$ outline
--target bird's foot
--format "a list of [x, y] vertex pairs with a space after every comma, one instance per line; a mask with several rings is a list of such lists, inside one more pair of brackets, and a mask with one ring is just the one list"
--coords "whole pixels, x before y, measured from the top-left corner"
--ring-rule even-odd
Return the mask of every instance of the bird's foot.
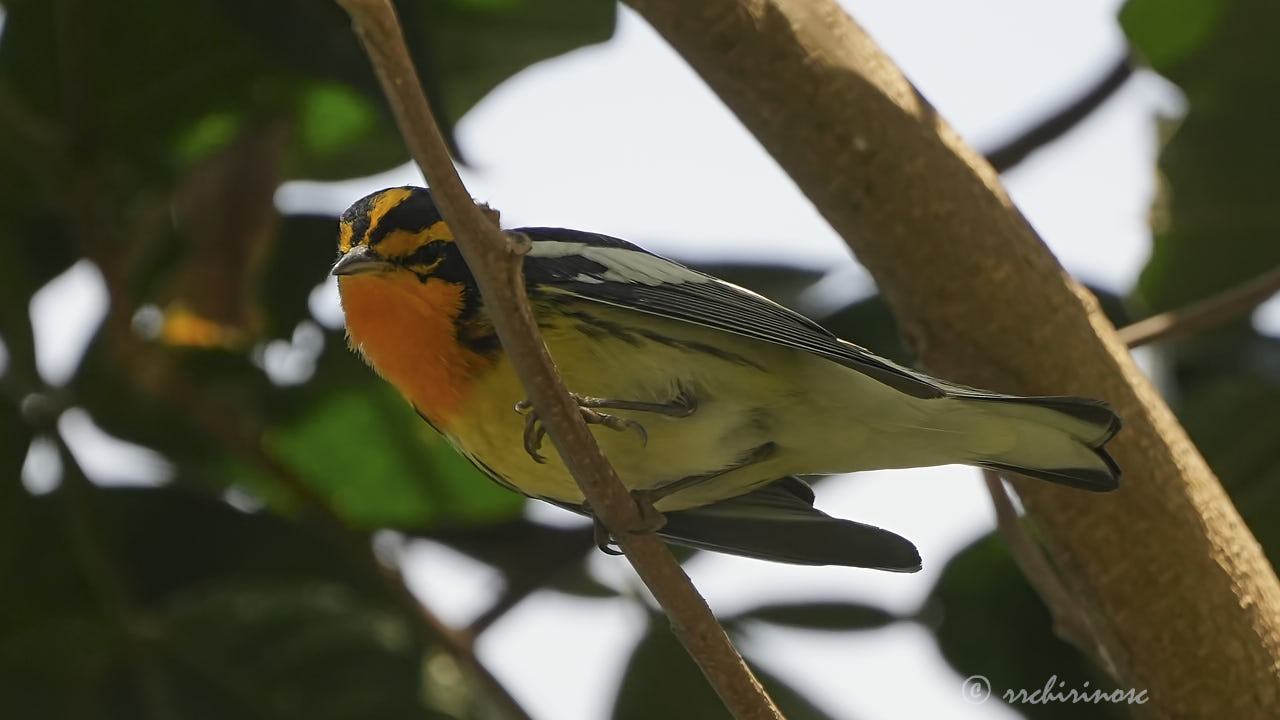
[[[598, 409], [616, 409], [656, 413], [671, 417], [686, 417], [696, 411], [696, 403], [691, 395], [683, 392], [671, 403], [654, 403], [582, 396], [574, 393], [570, 394], [578, 406], [584, 421], [588, 424], [600, 425], [616, 431], [634, 430], [639, 434], [642, 446], [647, 444], [647, 433], [643, 425], [633, 420], [602, 412]], [[523, 434], [524, 449], [536, 462], [545, 463], [545, 458], [538, 451], [547, 432], [530, 400], [523, 400], [515, 404], [515, 411], [525, 416], [525, 426]]]
[[[642, 535], [656, 532], [666, 525], [666, 518], [662, 513], [656, 510], [647, 491], [637, 490], [630, 493], [637, 507], [640, 522], [638, 526], [627, 531], [631, 535]], [[591, 508], [589, 504], [583, 503], [583, 510], [592, 518], [594, 540], [599, 550], [609, 555], [619, 555], [623, 554], [621, 550], [616, 548], [616, 542], [608, 529]]]

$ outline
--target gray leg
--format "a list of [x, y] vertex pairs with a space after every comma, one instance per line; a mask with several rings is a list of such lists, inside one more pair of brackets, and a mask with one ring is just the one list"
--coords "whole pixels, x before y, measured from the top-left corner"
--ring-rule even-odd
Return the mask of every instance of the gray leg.
[[[667, 403], [656, 403], [589, 397], [571, 393], [571, 397], [578, 403], [584, 421], [588, 424], [597, 424], [617, 431], [634, 430], [640, 435], [642, 445], [647, 444], [647, 433], [642, 425], [636, 421], [597, 411], [597, 409], [619, 409], [643, 412], [650, 412], [677, 418], [690, 416], [697, 408], [696, 401], [692, 395], [682, 390], [674, 401]], [[515, 411], [526, 416], [523, 438], [525, 451], [537, 462], [544, 463], [546, 459], [538, 452], [546, 431], [530, 401], [522, 400], [515, 405]]]

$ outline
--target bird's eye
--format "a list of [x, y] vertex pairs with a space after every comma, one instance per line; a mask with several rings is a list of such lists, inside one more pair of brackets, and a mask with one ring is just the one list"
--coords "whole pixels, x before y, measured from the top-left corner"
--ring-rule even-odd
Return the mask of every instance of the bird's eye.
[[423, 245], [414, 250], [405, 260], [405, 264], [409, 266], [430, 266], [435, 264], [440, 258], [441, 243], [436, 242], [432, 242]]
[[442, 243], [432, 242], [419, 247], [401, 261], [403, 266], [417, 275], [420, 280], [425, 282], [442, 261]]

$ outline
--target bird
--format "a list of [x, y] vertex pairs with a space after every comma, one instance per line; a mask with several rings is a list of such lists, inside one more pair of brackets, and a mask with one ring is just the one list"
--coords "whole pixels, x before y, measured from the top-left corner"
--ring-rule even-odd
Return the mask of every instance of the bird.
[[[1122, 426], [1117, 414], [1101, 401], [1067, 396], [1023, 397], [975, 389], [911, 370], [834, 335], [817, 323], [764, 297], [607, 235], [554, 227], [507, 229], [527, 241], [522, 263], [528, 301], [550, 354], [596, 440], [636, 502], [666, 522], [655, 529], [666, 541], [701, 549], [794, 564], [835, 565], [901, 572], [920, 570], [921, 558], [912, 542], [888, 530], [821, 512], [806, 477], [867, 470], [965, 464], [1095, 492], [1116, 490], [1121, 471], [1104, 446]], [[401, 393], [416, 412], [488, 477], [516, 492], [590, 516], [585, 497], [555, 452], [540, 453], [545, 432], [506, 356], [472, 275], [428, 188], [405, 186], [381, 190], [356, 201], [339, 218], [338, 257], [334, 265], [349, 347]]]

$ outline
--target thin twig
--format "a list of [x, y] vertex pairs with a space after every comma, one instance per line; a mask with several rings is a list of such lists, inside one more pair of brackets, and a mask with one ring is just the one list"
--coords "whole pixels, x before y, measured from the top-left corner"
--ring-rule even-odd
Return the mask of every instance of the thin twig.
[[997, 171], [1002, 173], [1017, 165], [1032, 153], [1057, 139], [1075, 127], [1121, 88], [1133, 74], [1133, 66], [1127, 55], [1115, 63], [1109, 71], [1092, 87], [1081, 96], [1003, 144], [984, 154], [986, 159]]
[[995, 510], [998, 530], [1005, 540], [1016, 563], [1049, 610], [1053, 621], [1055, 634], [1088, 654], [1113, 677], [1117, 676], [1116, 669], [1106, 653], [1104, 644], [1099, 642], [1088, 612], [1067, 589], [1044, 553], [1032, 538], [1020, 519], [998, 474], [989, 470], [983, 470], [983, 476]]
[[402, 31], [389, 0], [337, 0], [351, 16], [356, 31], [372, 61], [406, 141], [418, 163], [478, 285], [502, 345], [558, 451], [597, 516], [613, 534], [633, 566], [667, 613], [676, 634], [736, 718], [778, 718], [782, 717], [670, 552], [656, 535], [633, 533], [644, 525], [638, 507], [599, 450], [563, 384], [543, 344], [525, 295], [520, 241], [504, 236], [498, 228], [473, 202], [457, 174], [425, 97], [404, 43]]
[[1253, 279], [1210, 298], [1179, 309], [1161, 313], [1134, 323], [1118, 330], [1119, 337], [1129, 348], [1133, 348], [1187, 334], [1216, 325], [1248, 312], [1280, 291], [1280, 266]]

